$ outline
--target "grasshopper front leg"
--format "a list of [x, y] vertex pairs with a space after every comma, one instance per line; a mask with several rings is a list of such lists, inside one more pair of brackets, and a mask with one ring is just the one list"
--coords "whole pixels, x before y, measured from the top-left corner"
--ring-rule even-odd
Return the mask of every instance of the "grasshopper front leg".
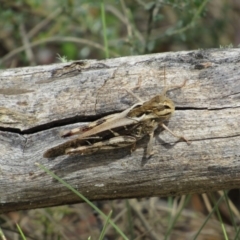
[[[154, 133], [157, 128], [157, 125], [155, 121], [152, 121], [152, 130], [149, 134], [149, 141], [147, 147], [147, 156], [151, 156], [151, 155], [155, 154], [155, 151], [152, 150], [153, 146], [154, 137]], [[165, 124], [161, 123], [159, 125], [161, 126], [171, 134], [175, 137], [176, 137], [183, 140], [187, 142], [187, 144], [191, 144], [190, 143], [185, 137], [177, 135], [168, 128]]]
[[187, 140], [184, 136], [181, 136], [177, 135], [168, 128], [165, 124], [161, 123], [160, 126], [161, 126], [166, 130], [172, 135], [175, 137], [176, 137], [185, 141], [186, 142], [188, 143], [186, 144], [191, 144], [191, 142]]
[[154, 135], [154, 131], [150, 133], [149, 136], [149, 138], [150, 136], [149, 141], [147, 145], [147, 157], [149, 157], [155, 153], [156, 152], [152, 150], [153, 146]]

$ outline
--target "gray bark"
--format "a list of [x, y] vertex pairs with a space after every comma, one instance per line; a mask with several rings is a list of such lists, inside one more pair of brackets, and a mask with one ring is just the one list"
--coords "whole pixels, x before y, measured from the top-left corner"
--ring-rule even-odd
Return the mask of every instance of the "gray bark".
[[[69, 190], [34, 164], [37, 162], [42, 164], [78, 190], [90, 200], [177, 195], [192, 193], [200, 193], [223, 189], [238, 188], [240, 183], [240, 49], [216, 49], [185, 52], [167, 53], [109, 59], [104, 61], [88, 60], [42, 66], [0, 70], [0, 213], [4, 212], [80, 202], [81, 200]], [[192, 142], [190, 146], [172, 136], [166, 131], [158, 131], [154, 145], [155, 154], [150, 158], [145, 157], [148, 136], [138, 142], [135, 151], [131, 153], [129, 148], [86, 155], [63, 156], [52, 159], [43, 158], [43, 153], [48, 149], [65, 141], [60, 136], [62, 131], [78, 126], [115, 112], [120, 112], [137, 102], [124, 88], [130, 89], [145, 101], [162, 92], [164, 88], [163, 70], [165, 66], [167, 86], [180, 84], [187, 78], [186, 85], [182, 88], [168, 92], [168, 96], [175, 102], [176, 110], [173, 116], [167, 124], [170, 129], [178, 135], [182, 135]]]

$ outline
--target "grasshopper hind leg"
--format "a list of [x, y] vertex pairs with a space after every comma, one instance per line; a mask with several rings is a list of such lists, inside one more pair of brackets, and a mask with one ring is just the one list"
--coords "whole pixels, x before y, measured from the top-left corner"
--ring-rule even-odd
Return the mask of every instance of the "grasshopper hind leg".
[[80, 154], [82, 155], [96, 153], [94, 152], [105, 150], [112, 150], [125, 147], [132, 145], [136, 143], [136, 138], [131, 136], [117, 136], [112, 138], [111, 138], [108, 140], [97, 142], [89, 146], [81, 146], [74, 148], [70, 148], [66, 149], [65, 154], [71, 155], [74, 154]]

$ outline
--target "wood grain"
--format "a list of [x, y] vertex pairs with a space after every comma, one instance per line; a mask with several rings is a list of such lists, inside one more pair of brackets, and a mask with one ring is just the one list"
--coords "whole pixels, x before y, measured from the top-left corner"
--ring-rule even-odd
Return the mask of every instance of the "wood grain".
[[[78, 190], [90, 200], [177, 195], [240, 187], [240, 49], [214, 49], [212, 50], [168, 53], [118, 58], [103, 61], [89, 60], [42, 66], [0, 70], [0, 213], [16, 210], [52, 206], [82, 201], [62, 185], [36, 166], [36, 162], [42, 164]], [[136, 151], [131, 154], [128, 148], [105, 152], [99, 152], [89, 156], [63, 156], [53, 159], [45, 159], [41, 156], [47, 149], [65, 141], [60, 136], [61, 132], [97, 119], [108, 114], [122, 111], [137, 101], [123, 89], [128, 88], [145, 100], [161, 92], [164, 87], [163, 69], [165, 65], [166, 71], [167, 85], [181, 84], [187, 78], [186, 86], [169, 92], [168, 96], [176, 103], [176, 112], [167, 124], [170, 129], [192, 141], [191, 145], [179, 141], [167, 132], [159, 130], [154, 146], [155, 155], [148, 159], [145, 157], [147, 137], [138, 142]]]

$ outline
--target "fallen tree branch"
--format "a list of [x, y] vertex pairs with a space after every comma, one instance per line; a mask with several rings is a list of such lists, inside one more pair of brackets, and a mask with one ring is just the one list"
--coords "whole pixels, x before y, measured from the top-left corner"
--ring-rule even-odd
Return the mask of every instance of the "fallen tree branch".
[[[51, 206], [80, 202], [79, 198], [36, 166], [36, 162], [40, 163], [77, 189], [86, 197], [91, 200], [178, 195], [239, 187], [240, 181], [240, 103], [239, 99], [240, 93], [239, 81], [240, 71], [239, 63], [240, 57], [240, 49], [227, 49], [225, 50], [214, 50], [168, 53], [119, 58], [102, 61], [89, 60], [42, 66], [2, 70], [0, 76], [0, 213], [17, 210]], [[146, 100], [162, 92], [164, 85], [163, 70], [164, 66], [166, 70], [167, 85], [181, 84], [186, 78], [186, 84], [183, 88], [169, 92], [168, 96], [176, 103], [176, 111], [167, 126], [176, 133], [182, 135], [192, 142], [189, 146], [184, 142], [180, 142], [166, 131], [159, 132], [154, 145], [155, 154], [150, 158], [145, 158], [147, 137], [137, 143], [137, 149], [131, 154], [129, 147], [113, 151], [99, 152], [85, 156], [63, 156], [52, 159], [43, 158], [43, 154], [47, 149], [65, 141], [60, 136], [61, 132], [97, 119], [108, 114], [122, 111], [137, 101], [124, 90], [129, 88], [137, 95]]]

